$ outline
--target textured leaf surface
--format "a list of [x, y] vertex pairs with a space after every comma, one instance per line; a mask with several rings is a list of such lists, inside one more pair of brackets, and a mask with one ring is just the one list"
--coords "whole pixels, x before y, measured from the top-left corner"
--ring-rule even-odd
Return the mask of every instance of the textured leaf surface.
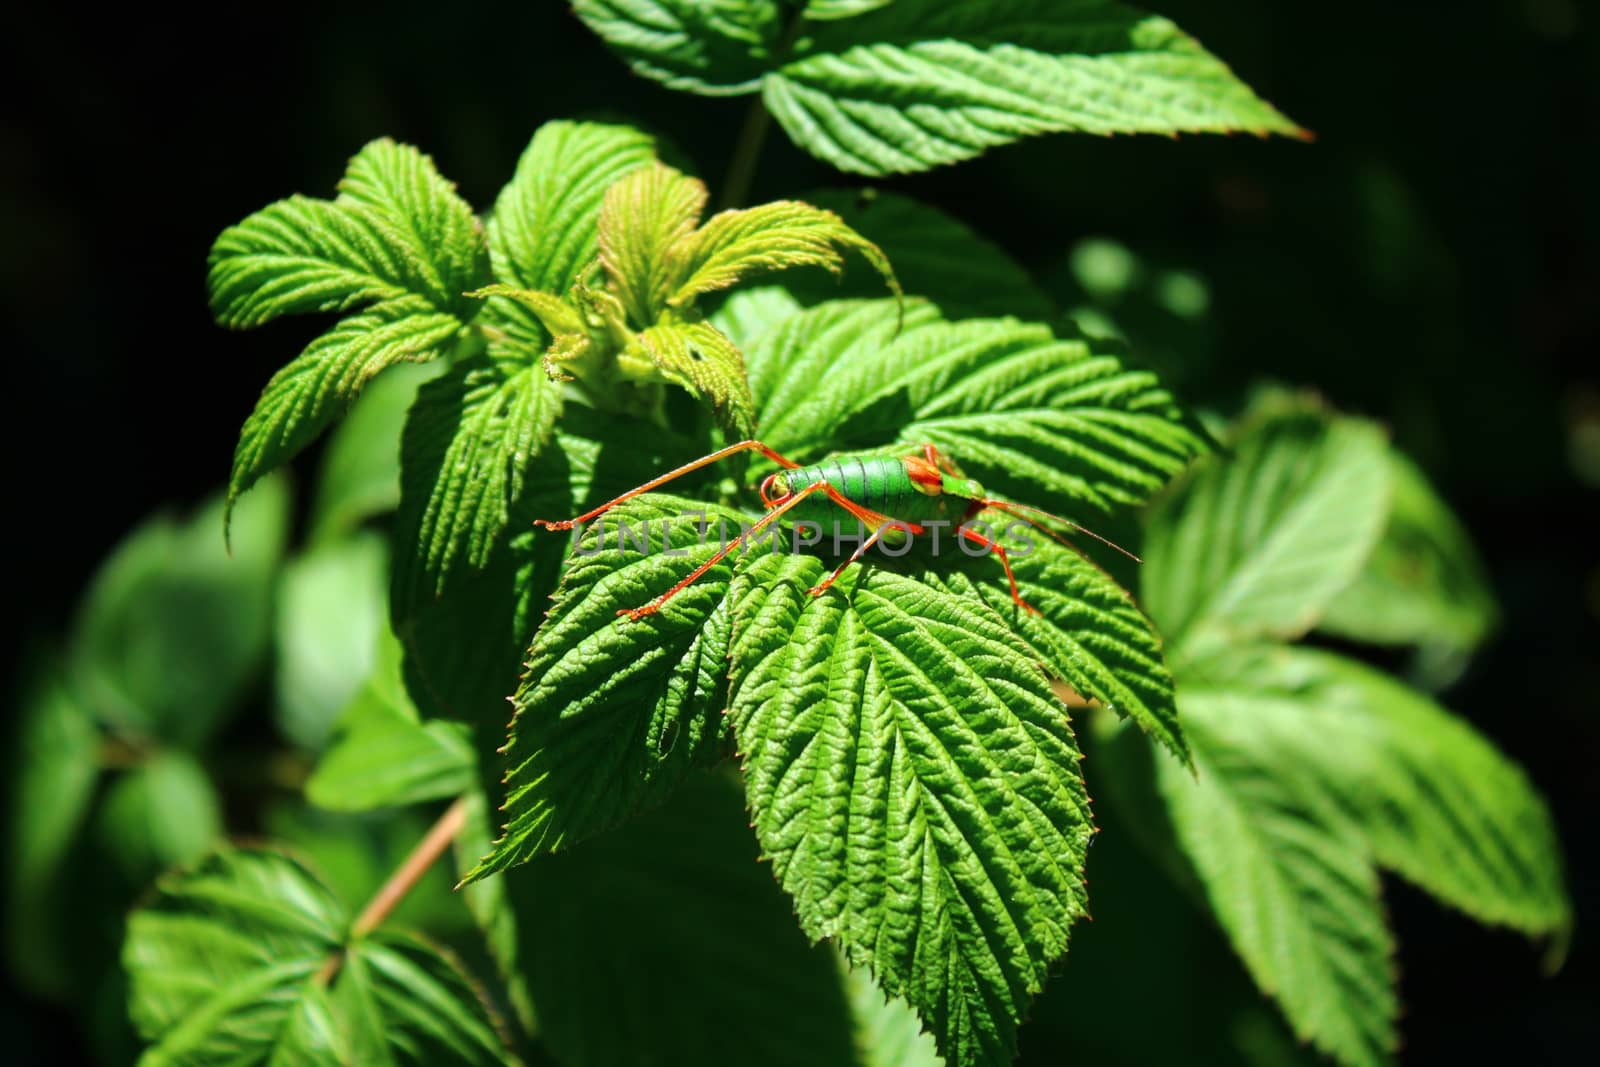
[[1352, 583], [1329, 603], [1318, 627], [1341, 636], [1384, 644], [1416, 644], [1450, 653], [1465, 654], [1482, 642], [1496, 624], [1498, 611], [1484, 571], [1466, 531], [1415, 464], [1399, 453], [1390, 452], [1392, 495], [1386, 527], [1366, 564]]
[[654, 161], [653, 140], [629, 126], [557, 121], [542, 125], [520, 159], [514, 177], [498, 197], [488, 227], [494, 275], [499, 282], [554, 294], [563, 294], [598, 253], [598, 216], [606, 190], [613, 182]]
[[761, 87], [766, 106], [799, 146], [841, 169], [871, 175], [912, 172], [973, 157], [988, 148], [1051, 132], [1123, 133], [1242, 132], [1306, 136], [1296, 125], [1256, 95], [1219, 60], [1171, 22], [1110, 0], [826, 0], [808, 5], [805, 14], [815, 21], [787, 42], [783, 36], [784, 13], [774, 0], [703, 4], [679, 0], [578, 0], [578, 15], [639, 73], [676, 88], [708, 94], [742, 93]]
[[1560, 871], [1560, 849], [1548, 809], [1523, 772], [1470, 727], [1417, 692], [1376, 671], [1339, 656], [1304, 648], [1249, 647], [1210, 657], [1185, 675], [1184, 710], [1187, 722], [1200, 715], [1213, 735], [1224, 733], [1231, 744], [1247, 747], [1284, 777], [1302, 778], [1324, 792], [1360, 831], [1377, 862], [1480, 921], [1508, 926], [1530, 935], [1560, 934], [1572, 918]]
[[1098, 700], [1104, 706], [1131, 720], [1185, 762], [1188, 758], [1171, 677], [1163, 660], [1161, 637], [1122, 587], [1088, 558], [1021, 525], [1008, 526], [1009, 517], [991, 511], [982, 517], [1008, 550], [1021, 594], [1040, 613], [1033, 616], [1017, 608], [999, 560], [989, 557], [973, 559], [947, 542], [941, 547], [938, 562], [920, 577], [943, 587], [956, 597], [980, 598], [1038, 652], [1039, 661], [1081, 696]]
[[618, 611], [643, 606], [687, 575], [720, 548], [717, 518], [727, 521], [730, 539], [739, 531], [740, 516], [689, 500], [653, 494], [613, 510], [590, 527], [568, 565], [548, 620], [535, 637], [516, 696], [508, 744], [504, 833], [474, 876], [492, 873], [617, 825], [639, 808], [661, 802], [691, 769], [716, 757], [722, 750], [722, 713], [726, 706], [730, 621], [725, 601], [733, 561], [724, 561], [671, 600], [661, 612], [635, 622], [617, 618]]
[[[738, 289], [728, 294], [709, 315], [708, 320], [726, 335], [743, 351], [748, 351], [763, 334], [777, 326], [784, 319], [801, 310], [803, 306], [791, 292], [787, 279], [784, 285], [765, 285]], [[793, 281], [804, 284], [798, 276]]]
[[1151, 516], [1142, 584], [1143, 602], [1175, 650], [1205, 635], [1234, 639], [1265, 635], [1294, 638], [1314, 626], [1330, 601], [1358, 574], [1381, 533], [1388, 505], [1389, 467], [1383, 435], [1375, 424], [1306, 411], [1268, 416], [1245, 429], [1228, 456], [1208, 461], [1182, 489], [1162, 500]]
[[1299, 1035], [1348, 1065], [1387, 1063], [1396, 1042], [1391, 938], [1384, 925], [1377, 874], [1367, 859], [1359, 831], [1343, 818], [1336, 804], [1292, 767], [1281, 766], [1254, 742], [1244, 724], [1227, 722], [1184, 690], [1184, 723], [1194, 757], [1196, 775], [1157, 757], [1158, 783], [1179, 841], [1194, 868], [1212, 910], [1258, 985], [1277, 1000]]
[[292, 457], [332, 422], [376, 374], [397, 362], [427, 360], [439, 354], [476, 310], [463, 294], [485, 280], [488, 253], [476, 218], [426, 156], [407, 146], [381, 139], [368, 145], [350, 161], [336, 201], [297, 197], [274, 204], [222, 233], [211, 251], [209, 281], [213, 312], [220, 323], [235, 327], [255, 326], [284, 314], [349, 310], [369, 303], [376, 306], [345, 320], [316, 341], [272, 378], [241, 431], [229, 483], [229, 505], [261, 476]]
[[450, 314], [432, 311], [422, 299], [404, 296], [348, 318], [309, 345], [304, 352], [272, 376], [240, 432], [229, 481], [229, 499], [234, 499], [264, 475], [294, 456], [340, 416], [368, 382], [395, 363], [431, 360], [443, 352], [461, 329], [461, 322]]
[[492, 552], [483, 570], [460, 574], [436, 596], [426, 589], [397, 590], [391, 602], [395, 631], [406, 647], [407, 686], [425, 717], [440, 714], [478, 724], [490, 735], [503, 736], [507, 715], [507, 697], [515, 691], [529, 645], [553, 590], [568, 546], [568, 538], [534, 529], [534, 518], [564, 518], [584, 511], [661, 473], [664, 454], [681, 457], [690, 451], [684, 443], [658, 427], [618, 415], [605, 415], [574, 405], [567, 410], [551, 447], [525, 473], [527, 484], [508, 525], [511, 532]]
[[[142, 1035], [151, 1042], [142, 1064], [317, 1064], [336, 1062], [391, 1064], [499, 1064], [506, 1054], [485, 1007], [456, 963], [418, 940], [385, 932], [347, 942], [348, 916], [326, 888], [303, 866], [277, 852], [226, 848], [211, 855], [192, 870], [166, 876], [158, 884], [154, 899], [131, 916], [122, 959], [130, 982], [130, 1012]], [[327, 960], [340, 953], [340, 969], [330, 985], [317, 977]]]
[[743, 355], [733, 342], [707, 321], [671, 322], [646, 329], [638, 335], [639, 344], [662, 374], [706, 402], [719, 422], [735, 440], [753, 437], [755, 430], [754, 403], [749, 390]]
[[843, 250], [854, 251], [861, 255], [898, 295], [900, 288], [887, 258], [878, 247], [860, 236], [834, 214], [801, 201], [775, 201], [752, 208], [722, 211], [680, 242], [675, 252], [682, 256], [681, 279], [669, 300], [675, 305], [687, 304], [699, 294], [724, 289], [757, 273], [801, 266], [820, 266], [837, 275], [844, 267]]
[[440, 591], [455, 568], [481, 569], [489, 560], [509, 522], [511, 507], [521, 492], [530, 462], [549, 438], [560, 409], [560, 392], [535, 363], [506, 364], [481, 356], [460, 363], [421, 389], [401, 441], [402, 494], [397, 544], [409, 547], [396, 560], [397, 601], [405, 603]]
[[429, 158], [409, 147], [381, 139], [368, 145], [350, 163], [335, 202], [298, 196], [271, 205], [221, 234], [211, 251], [209, 281], [213, 312], [220, 323], [233, 327], [255, 326], [285, 314], [346, 309], [415, 295], [436, 310], [464, 318], [472, 313], [462, 295], [483, 278], [483, 241], [471, 209], [438, 174]]
[[398, 642], [385, 632], [375, 669], [339, 717], [337, 734], [306, 785], [306, 796], [313, 804], [332, 810], [363, 811], [461, 795], [475, 784], [475, 761], [468, 729], [464, 724], [439, 720], [423, 723], [405, 690]]
[[1095, 353], [1089, 341], [1055, 338], [1046, 327], [1005, 319], [944, 323], [928, 305], [912, 305], [898, 334], [893, 301], [840, 301], [790, 317], [760, 339], [747, 355], [764, 441], [803, 462], [832, 451], [876, 447], [896, 442], [937, 445], [992, 493], [1015, 501], [1058, 509], [1060, 497], [1096, 514], [1143, 502], [1203, 449], [1203, 442], [1152, 374], [1127, 369], [1114, 357]]
[[708, 195], [704, 183], [659, 163], [619, 179], [607, 190], [600, 218], [600, 256], [614, 290], [634, 322], [644, 326], [655, 322], [668, 303], [676, 265], [667, 253], [679, 241], [687, 238], [699, 223]]
[[946, 1059], [963, 1064], [1008, 1064], [1014, 1051], [1015, 1029], [1049, 964], [1066, 946], [1068, 927], [1084, 910], [1082, 862], [1092, 828], [1068, 720], [1027, 647], [986, 607], [880, 568], [850, 573], [827, 595], [813, 599], [805, 592], [826, 574], [822, 562], [810, 557], [759, 557], [742, 569], [735, 594], [733, 718], [758, 839], [812, 938], [837, 937], [853, 965], [870, 967], [887, 993], [905, 996], [931, 1028]]
[[945, 1061], [938, 1053], [932, 1035], [923, 1029], [921, 1021], [902, 997], [886, 997], [865, 969], [851, 969], [841, 960], [846, 991], [855, 1023], [855, 1049], [857, 1062], [863, 1067], [944, 1067]]
[[575, 0], [574, 8], [581, 19], [638, 73], [679, 89], [717, 95], [749, 92], [757, 86], [777, 43], [784, 11], [779, 0], [734, 0], [730, 2], [706, 3], [701, 0]]
[[1301, 134], [1296, 125], [1259, 98], [1222, 63], [1169, 21], [1108, 0], [902, 0], [860, 17], [820, 24], [763, 83], [765, 103], [797, 144], [841, 169], [871, 175], [912, 172], [969, 158], [988, 148], [1044, 133], [1075, 131], [1097, 134], [1247, 131], [1256, 134]]

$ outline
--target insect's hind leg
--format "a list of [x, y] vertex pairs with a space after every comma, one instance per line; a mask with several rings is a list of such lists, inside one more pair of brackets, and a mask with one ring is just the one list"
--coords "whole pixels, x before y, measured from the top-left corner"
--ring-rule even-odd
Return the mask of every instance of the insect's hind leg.
[[840, 564], [825, 580], [809, 590], [810, 595], [819, 596], [829, 588], [849, 566], [856, 562], [891, 529], [897, 528], [915, 536], [926, 532], [926, 527], [918, 524], [893, 520], [887, 516], [870, 510], [850, 499], [828, 482], [819, 482], [833, 502], [873, 531], [844, 563]]
[[674, 596], [690, 585], [723, 559], [737, 547], [763, 530], [786, 512], [815, 492], [830, 488], [825, 482], [818, 482], [798, 492], [782, 504], [767, 513], [750, 527], [725, 545], [683, 579], [647, 604], [637, 608], [620, 610], [616, 613], [633, 621], [657, 612]]
[[568, 530], [581, 523], [586, 523], [626, 501], [728, 456], [742, 451], [757, 450], [776, 463], [791, 469], [800, 466], [758, 440], [750, 439], [725, 447], [677, 468], [627, 492], [616, 498], [572, 519], [555, 521], [539, 519], [534, 524], [552, 530]]
[[960, 529], [960, 535], [968, 540], [985, 548], [997, 555], [1001, 562], [1010, 585], [1011, 594], [1015, 603], [1029, 613], [1037, 615], [1039, 611], [1021, 597], [1015, 577], [1005, 548], [995, 541], [980, 534], [963, 524]]

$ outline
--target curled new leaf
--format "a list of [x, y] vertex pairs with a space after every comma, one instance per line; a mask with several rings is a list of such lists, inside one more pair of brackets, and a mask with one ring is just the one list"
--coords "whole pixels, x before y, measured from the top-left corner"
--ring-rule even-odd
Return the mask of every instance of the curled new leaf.
[[654, 323], [668, 304], [679, 267], [671, 250], [696, 230], [708, 196], [705, 184], [658, 162], [618, 181], [608, 189], [600, 221], [601, 262], [627, 314], [638, 324]]
[[886, 257], [878, 247], [858, 234], [833, 213], [798, 201], [776, 201], [753, 208], [725, 211], [711, 218], [703, 227], [680, 240], [672, 252], [681, 259], [680, 282], [669, 299], [674, 306], [682, 306], [703, 293], [726, 288], [757, 273], [817, 264], [836, 274], [843, 269], [842, 248], [859, 252], [898, 296], [900, 288]]
[[718, 419], [735, 439], [750, 438], [755, 432], [755, 411], [745, 371], [743, 356], [735, 344], [708, 322], [670, 322], [649, 328], [639, 334], [638, 341], [658, 370], [668, 379], [682, 386], [709, 404]]

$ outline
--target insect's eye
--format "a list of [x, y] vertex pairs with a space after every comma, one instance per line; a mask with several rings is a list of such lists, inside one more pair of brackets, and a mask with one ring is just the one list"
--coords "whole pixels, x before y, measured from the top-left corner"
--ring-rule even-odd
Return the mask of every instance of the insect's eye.
[[791, 494], [786, 479], [782, 474], [774, 474], [766, 477], [760, 485], [759, 493], [763, 504], [769, 507], [781, 502]]

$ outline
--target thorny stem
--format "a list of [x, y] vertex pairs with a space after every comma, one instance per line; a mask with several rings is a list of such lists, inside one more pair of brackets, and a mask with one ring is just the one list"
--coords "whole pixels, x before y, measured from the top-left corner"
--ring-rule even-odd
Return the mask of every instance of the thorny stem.
[[[382, 924], [432, 865], [449, 846], [465, 825], [467, 813], [467, 799], [463, 797], [453, 802], [364, 908], [351, 927], [350, 941], [365, 936]], [[316, 976], [318, 985], [325, 985], [337, 974], [345, 954], [341, 951], [331, 955]]]
[[[771, 118], [759, 89], [748, 107], [722, 187], [720, 207], [726, 209], [737, 207], [745, 201], [748, 196], [756, 168], [771, 122]], [[804, 27], [803, 7], [798, 7], [791, 17], [772, 53], [771, 63], [774, 67], [784, 62]]]

